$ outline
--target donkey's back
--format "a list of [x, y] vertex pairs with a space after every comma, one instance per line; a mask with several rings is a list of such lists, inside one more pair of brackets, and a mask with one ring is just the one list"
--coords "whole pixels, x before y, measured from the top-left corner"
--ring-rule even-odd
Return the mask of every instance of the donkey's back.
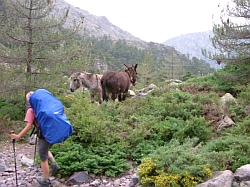
[[106, 88], [113, 93], [117, 94], [122, 93], [128, 90], [130, 85], [130, 80], [128, 74], [125, 72], [108, 71], [102, 76], [101, 80], [101, 84], [104, 85], [105, 85]]
[[109, 97], [110, 92], [112, 95], [112, 99], [115, 100], [115, 99], [118, 94], [118, 100], [121, 101], [126, 99], [131, 82], [134, 86], [135, 85], [136, 79], [136, 74], [137, 63], [135, 66], [129, 67], [128, 66], [124, 64], [128, 69], [122, 72], [113, 71], [109, 71], [104, 74], [101, 79], [102, 90], [103, 100], [107, 100], [106, 101], [110, 98]]

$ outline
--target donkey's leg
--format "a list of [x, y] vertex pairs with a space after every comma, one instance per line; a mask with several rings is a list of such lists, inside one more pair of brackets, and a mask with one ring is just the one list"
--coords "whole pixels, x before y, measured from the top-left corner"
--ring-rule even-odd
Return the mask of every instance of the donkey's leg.
[[122, 100], [124, 101], [125, 100], [127, 96], [127, 92], [126, 92], [122, 94], [124, 95], [123, 96]]
[[97, 93], [99, 105], [100, 104], [103, 102], [102, 93], [103, 92], [99, 92]]
[[108, 101], [109, 99], [109, 95], [107, 91], [105, 91], [105, 95], [103, 96], [103, 100]]
[[122, 101], [122, 94], [120, 94], [122, 93], [118, 94], [118, 101]]
[[112, 93], [111, 97], [114, 102], [116, 98], [116, 94]]
[[94, 94], [92, 92], [90, 95], [91, 99], [91, 103], [94, 103]]

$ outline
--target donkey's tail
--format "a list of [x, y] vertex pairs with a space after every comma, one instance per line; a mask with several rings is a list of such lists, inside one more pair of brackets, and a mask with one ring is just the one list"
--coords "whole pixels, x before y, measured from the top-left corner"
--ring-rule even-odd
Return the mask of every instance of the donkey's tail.
[[102, 93], [103, 101], [108, 101], [108, 96], [106, 88], [107, 89], [106, 87], [106, 82], [108, 81], [102, 78], [101, 81]]

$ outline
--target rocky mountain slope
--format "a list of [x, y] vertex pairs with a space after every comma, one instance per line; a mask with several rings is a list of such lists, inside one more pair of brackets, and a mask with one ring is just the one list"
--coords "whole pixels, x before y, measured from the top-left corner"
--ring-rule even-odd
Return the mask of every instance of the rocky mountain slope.
[[128, 32], [123, 30], [116, 26], [111, 23], [106, 17], [102, 16], [97, 16], [93, 15], [86, 11], [72, 5], [71, 5], [63, 0], [57, 0], [54, 9], [54, 13], [59, 13], [57, 12], [64, 13], [69, 6], [70, 8], [67, 21], [65, 25], [64, 24], [65, 28], [69, 28], [74, 22], [74, 20], [79, 21], [83, 15], [84, 17], [84, 27], [86, 30], [85, 34], [89, 36], [93, 36], [98, 37], [105, 35], [109, 36], [111, 39], [116, 40], [121, 39], [137, 41], [142, 41], [142, 40], [132, 35]]
[[200, 59], [204, 60], [210, 63], [210, 65], [216, 69], [220, 69], [222, 67], [216, 63], [217, 62], [209, 59], [208, 59], [202, 55], [202, 49], [205, 49], [212, 52], [216, 51], [212, 44], [210, 40], [210, 37], [213, 37], [213, 32], [211, 31], [207, 31], [205, 32], [200, 32], [185, 34], [172, 38], [168, 40], [163, 43], [165, 45], [174, 47], [177, 50], [184, 54], [186, 54], [190, 57], [188, 58], [196, 57]]
[[[189, 54], [190, 59], [194, 56], [209, 63], [213, 67], [217, 69], [220, 68], [216, 63], [205, 58], [201, 53], [201, 48], [205, 48], [211, 51], [214, 50], [210, 41], [209, 40], [209, 36], [213, 34], [212, 31], [196, 33], [186, 34], [181, 35], [177, 37], [170, 39], [163, 43], [146, 42], [128, 32], [121, 29], [115, 25], [110, 22], [105, 16], [96, 16], [92, 14], [85, 10], [80, 9], [79, 7], [75, 7], [64, 0], [56, 0], [55, 6], [54, 6], [52, 14], [57, 16], [61, 16], [66, 13], [66, 9], [70, 8], [68, 14], [67, 20], [63, 27], [70, 28], [74, 23], [74, 21], [79, 22], [81, 19], [81, 17], [84, 17], [83, 21], [83, 25], [84, 29], [81, 34], [85, 34], [85, 36], [94, 36], [96, 39], [105, 35], [114, 40], [126, 40], [129, 44], [142, 50], [149, 49], [153, 46], [163, 52], [167, 49], [177, 51], [183, 54]], [[0, 0], [0, 6], [2, 5], [1, 3], [2, 1]]]
[[[130, 44], [139, 48], [140, 49], [147, 49], [151, 47], [153, 42], [146, 42], [137, 37], [134, 36], [128, 32], [123, 30], [118, 27], [114, 25], [104, 16], [97, 16], [93, 15], [86, 11], [72, 5], [71, 5], [63, 0], [57, 0], [54, 10], [56, 12], [61, 12], [65, 11], [69, 6], [70, 9], [65, 27], [68, 28], [74, 23], [74, 20], [79, 21], [81, 16], [84, 16], [84, 22], [85, 34], [88, 36], [100, 37], [106, 35], [113, 40], [120, 40], [118, 39], [129, 41]], [[188, 34], [184, 34], [173, 38], [168, 40], [162, 44], [157, 44], [158, 47], [163, 48], [167, 47], [168, 48], [171, 46], [181, 53], [189, 55], [190, 58], [195, 57], [199, 59], [204, 60], [209, 63], [212, 67], [216, 69], [221, 69], [220, 65], [216, 64], [216, 62], [208, 59], [203, 56], [201, 52], [201, 48], [205, 48], [210, 51], [214, 51], [211, 41], [210, 42], [209, 37], [214, 35], [211, 30], [206, 32], [200, 32]]]
[[166, 41], [162, 44], [144, 41], [139, 38], [134, 36], [128, 32], [123, 30], [118, 27], [114, 25], [104, 16], [97, 16], [93, 15], [86, 11], [72, 5], [71, 5], [63, 0], [57, 0], [54, 10], [56, 12], [64, 12], [70, 6], [70, 10], [69, 12], [67, 21], [65, 25], [64, 24], [65, 28], [69, 28], [74, 22], [74, 20], [79, 21], [81, 16], [84, 16], [84, 24], [85, 34], [88, 36], [93, 36], [97, 38], [106, 35], [113, 40], [125, 40], [131, 45], [143, 50], [144, 49], [148, 49], [152, 47], [152, 45], [163, 51], [167, 50], [165, 48], [174, 50], [174, 49], [183, 54], [188, 54], [191, 59], [193, 56], [198, 58], [204, 60], [210, 64], [213, 68], [217, 69], [221, 68], [215, 62], [205, 58], [201, 53], [201, 48], [205, 48], [208, 50], [213, 51], [214, 49], [209, 39], [209, 35], [213, 35], [212, 31], [197, 33], [187, 34], [176, 37]]

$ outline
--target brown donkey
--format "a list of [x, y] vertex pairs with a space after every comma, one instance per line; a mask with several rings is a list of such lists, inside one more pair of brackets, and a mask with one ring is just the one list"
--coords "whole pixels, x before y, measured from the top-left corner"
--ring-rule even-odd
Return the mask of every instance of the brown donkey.
[[116, 96], [118, 96], [118, 101], [123, 101], [126, 99], [131, 82], [134, 87], [136, 83], [137, 74], [136, 70], [137, 66], [137, 63], [135, 66], [133, 65], [130, 67], [125, 64], [124, 64], [127, 68], [125, 71], [121, 72], [113, 71], [109, 71], [104, 74], [101, 79], [102, 91], [103, 100], [108, 101], [110, 92], [112, 95], [112, 100], [116, 100]]

